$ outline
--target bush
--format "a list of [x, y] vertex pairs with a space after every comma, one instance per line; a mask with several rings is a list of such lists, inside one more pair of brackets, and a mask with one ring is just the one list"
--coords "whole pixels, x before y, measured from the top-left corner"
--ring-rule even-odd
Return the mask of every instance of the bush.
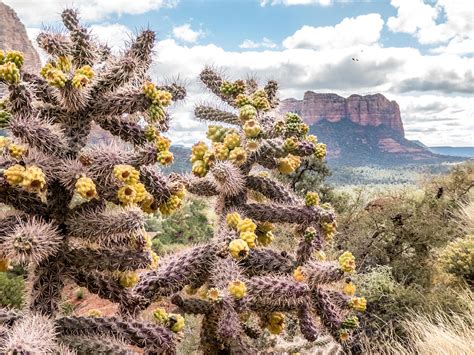
[[24, 299], [23, 297], [25, 288], [25, 284], [23, 276], [17, 276], [7, 272], [0, 272], [0, 307], [18, 308], [18, 309], [22, 307]]
[[474, 282], [474, 235], [467, 235], [463, 238], [460, 238], [448, 245], [441, 254], [439, 259], [445, 271], [454, 275], [472, 285]]

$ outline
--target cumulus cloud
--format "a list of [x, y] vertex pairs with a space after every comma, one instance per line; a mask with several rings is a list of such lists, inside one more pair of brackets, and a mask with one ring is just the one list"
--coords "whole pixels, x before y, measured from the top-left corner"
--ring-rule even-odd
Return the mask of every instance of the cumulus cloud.
[[267, 48], [276, 48], [277, 46], [274, 42], [269, 39], [265, 37], [259, 42], [255, 42], [249, 39], [245, 39], [239, 46], [240, 48], [245, 49]]
[[345, 48], [360, 45], [369, 45], [375, 43], [379, 40], [381, 31], [383, 27], [384, 21], [379, 14], [373, 13], [371, 14], [363, 15], [353, 18], [346, 18], [341, 22], [334, 26], [315, 27], [309, 26], [304, 26], [292, 35], [286, 38], [283, 42], [284, 48], [307, 48], [314, 49], [337, 48]]
[[133, 36], [132, 31], [127, 27], [121, 24], [117, 23], [111, 24], [104, 23], [102, 24], [97, 24], [90, 26], [91, 33], [98, 38], [99, 41], [103, 43], [108, 45], [112, 50], [112, 51], [117, 52], [121, 49], [123, 49], [126, 42], [130, 40]]
[[37, 25], [57, 20], [60, 12], [67, 7], [72, 5], [80, 11], [81, 18], [87, 21], [96, 21], [107, 18], [111, 15], [136, 14], [142, 14], [151, 11], [157, 10], [163, 7], [175, 7], [179, 0], [82, 0], [76, 0], [72, 1], [66, 0], [42, 0], [39, 2], [36, 0], [1, 0], [5, 3], [15, 9], [22, 21], [28, 25]]
[[173, 35], [175, 38], [185, 42], [191, 43], [195, 43], [198, 39], [204, 35], [204, 33], [200, 30], [196, 31], [192, 29], [190, 24], [182, 24], [184, 25], [174, 27], [173, 30]]
[[[199, 73], [205, 65], [214, 65], [221, 68], [233, 79], [253, 74], [262, 80], [275, 79], [281, 83], [281, 98], [292, 97], [301, 98], [305, 91], [332, 92], [345, 96], [355, 93], [360, 94], [371, 94], [379, 92], [400, 103], [402, 115], [409, 139], [419, 139], [428, 144], [435, 142], [466, 144], [469, 138], [466, 133], [464, 138], [453, 135], [466, 130], [467, 121], [474, 116], [474, 100], [465, 93], [467, 84], [462, 82], [461, 78], [471, 75], [471, 69], [474, 65], [474, 58], [462, 58], [450, 55], [424, 55], [414, 48], [386, 48], [376, 45], [353, 48], [328, 48], [316, 51], [312, 49], [286, 49], [270, 51], [227, 51], [215, 45], [181, 46], [171, 38], [157, 43], [157, 59], [152, 69], [158, 79], [161, 73], [166, 73], [170, 76], [179, 76], [188, 82], [189, 98], [184, 106], [178, 108], [178, 116], [169, 133], [181, 142], [190, 144], [197, 139], [204, 139], [206, 125], [200, 122], [190, 125], [193, 120], [193, 105], [211, 98], [197, 80]], [[446, 127], [444, 135], [436, 133], [416, 134], [417, 127], [426, 128], [433, 127], [433, 120], [437, 120], [436, 127]], [[420, 82], [433, 83], [440, 79], [443, 85], [414, 85], [414, 90], [409, 90], [408, 82], [415, 78]], [[440, 72], [441, 78], [434, 78], [432, 68], [444, 68]], [[447, 130], [446, 123], [459, 123], [460, 128]], [[352, 60], [357, 55], [359, 62]]]
[[471, 1], [438, 0], [433, 5], [429, 4], [422, 0], [392, 0], [391, 3], [397, 10], [397, 16], [388, 18], [387, 27], [394, 32], [402, 32], [411, 34], [415, 36], [421, 44], [430, 45], [450, 42], [445, 48], [441, 47], [437, 48], [435, 52], [444, 52], [465, 54], [474, 52], [474, 47], [471, 45], [474, 40], [474, 8]]
[[327, 6], [331, 5], [333, 1], [331, 0], [260, 0], [260, 5], [263, 7], [269, 4], [273, 6], [276, 5], [292, 6], [297, 5], [316, 5]]

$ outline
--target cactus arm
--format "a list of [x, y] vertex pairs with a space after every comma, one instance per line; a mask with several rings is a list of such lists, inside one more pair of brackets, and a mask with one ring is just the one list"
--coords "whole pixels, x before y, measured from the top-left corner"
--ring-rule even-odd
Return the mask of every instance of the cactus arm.
[[9, 127], [12, 134], [24, 142], [36, 148], [43, 153], [60, 157], [63, 157], [69, 154], [69, 148], [65, 138], [61, 131], [57, 127], [37, 118], [33, 119], [33, 118], [26, 119], [18, 117], [12, 120]]
[[121, 340], [117, 338], [101, 336], [89, 337], [69, 335], [66, 335], [59, 338], [60, 343], [65, 345], [69, 348], [71, 348], [82, 354], [91, 354], [95, 353], [106, 354], [129, 355], [133, 354], [128, 345]]
[[140, 145], [146, 143], [147, 141], [144, 134], [144, 129], [138, 124], [134, 122], [128, 120], [119, 116], [115, 117], [107, 116], [109, 117], [104, 117], [96, 118], [95, 122], [98, 123], [101, 128], [108, 131], [113, 135], [119, 137], [123, 140], [131, 143], [135, 145]]
[[165, 328], [149, 323], [133, 321], [124, 321], [114, 317], [93, 318], [89, 317], [64, 317], [56, 320], [56, 326], [61, 335], [66, 335], [81, 334], [86, 336], [107, 335], [113, 334], [128, 343], [143, 348], [155, 349], [165, 353], [175, 353], [175, 338], [172, 332]]
[[144, 93], [141, 87], [133, 88], [135, 87], [125, 87], [113, 92], [105, 94], [100, 100], [96, 102], [91, 109], [92, 111], [92, 116], [95, 120], [96, 117], [119, 116], [126, 114], [130, 114], [138, 112], [145, 112], [150, 107], [151, 103]]
[[331, 212], [318, 207], [316, 208], [312, 208], [304, 206], [293, 206], [277, 205], [273, 204], [269, 205], [264, 205], [253, 203], [247, 203], [244, 207], [247, 216], [258, 221], [265, 221], [279, 223], [304, 224], [309, 224], [318, 221], [322, 219], [333, 220], [335, 215]]
[[289, 274], [293, 272], [295, 261], [293, 257], [285, 252], [279, 252], [269, 248], [257, 248], [251, 250], [248, 257], [241, 260], [239, 263], [242, 268], [244, 273], [248, 276], [262, 276], [270, 274]]
[[172, 94], [172, 98], [174, 102], [181, 101], [185, 99], [186, 95], [186, 88], [182, 85], [177, 84], [179, 83], [172, 83], [174, 82], [165, 85], [159, 86], [158, 85], [157, 89], [169, 92]]
[[209, 197], [218, 195], [218, 191], [216, 186], [214, 182], [208, 178], [203, 178], [199, 179], [192, 176], [185, 176], [182, 180], [188, 192], [196, 195], [201, 196]]
[[36, 40], [39, 47], [47, 53], [52, 56], [66, 56], [72, 53], [72, 44], [70, 40], [65, 36], [61, 34], [57, 33], [49, 33], [43, 32], [38, 35]]
[[211, 68], [207, 66], [200, 74], [200, 80], [208, 89], [222, 100], [230, 105], [234, 105], [233, 100], [226, 96], [222, 94], [220, 89], [223, 82], [222, 77]]
[[70, 266], [77, 268], [82, 268], [86, 270], [109, 271], [132, 271], [138, 269], [143, 269], [147, 267], [152, 263], [151, 253], [139, 251], [102, 249], [80, 248], [76, 248], [69, 251], [65, 259], [72, 265]]
[[79, 22], [78, 16], [76, 11], [69, 9], [65, 9], [62, 14], [62, 19], [65, 26], [69, 31], [70, 36], [73, 46], [72, 48], [73, 62], [77, 67], [81, 67], [85, 65], [93, 65], [95, 60], [94, 47], [92, 43], [90, 34], [88, 32]]
[[194, 112], [195, 116], [200, 119], [203, 120], [217, 122], [221, 122], [236, 125], [241, 124], [238, 116], [232, 113], [208, 106], [196, 106]]
[[156, 203], [160, 204], [166, 201], [170, 197], [172, 193], [170, 188], [170, 184], [167, 180], [155, 167], [149, 166], [142, 166], [140, 169], [140, 178], [142, 182], [146, 187], [148, 192], [154, 197]]
[[323, 324], [330, 332], [334, 336], [338, 337], [338, 331], [343, 320], [341, 311], [334, 302], [331, 301], [330, 296], [327, 291], [321, 288], [317, 288], [312, 291], [311, 301], [320, 316], [321, 320]]
[[32, 98], [32, 94], [23, 82], [18, 84], [9, 85], [9, 107], [10, 111], [14, 116], [27, 117], [31, 116], [33, 113]]
[[247, 179], [246, 186], [251, 189], [258, 192], [262, 193], [264, 196], [277, 203], [282, 203], [295, 204], [298, 202], [297, 198], [290, 193], [283, 185], [269, 178], [249, 175]]
[[30, 310], [37, 313], [48, 314], [56, 314], [59, 308], [59, 304], [61, 297], [61, 292], [64, 285], [64, 264], [59, 255], [60, 253], [57, 254], [50, 257], [37, 266], [32, 276], [29, 306]]
[[47, 83], [44, 79], [39, 76], [35, 74], [29, 73], [22, 73], [22, 77], [24, 81], [30, 84], [34, 95], [37, 99], [41, 100], [43, 103], [47, 103], [53, 105], [58, 105], [59, 103], [55, 94], [55, 92]]
[[306, 276], [307, 282], [311, 289], [315, 289], [319, 285], [341, 281], [344, 277], [344, 273], [337, 264], [329, 262], [308, 262], [301, 268], [305, 276]]
[[10, 186], [3, 177], [0, 177], [0, 202], [11, 206], [19, 210], [29, 214], [40, 215], [46, 215], [48, 210], [47, 205], [42, 202], [40, 198], [36, 195], [23, 190], [18, 189]]
[[300, 330], [303, 335], [305, 339], [311, 342], [316, 341], [320, 335], [320, 331], [318, 329], [314, 318], [312, 314], [311, 307], [309, 302], [300, 305], [298, 309], [297, 314], [299, 321]]
[[207, 301], [195, 298], [190, 298], [184, 299], [176, 293], [171, 299], [173, 304], [179, 307], [180, 311], [186, 314], [208, 314], [211, 310], [211, 304]]

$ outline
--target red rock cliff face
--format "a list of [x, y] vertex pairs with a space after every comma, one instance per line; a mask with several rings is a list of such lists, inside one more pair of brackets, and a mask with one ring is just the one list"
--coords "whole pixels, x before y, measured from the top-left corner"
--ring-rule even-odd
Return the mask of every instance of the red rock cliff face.
[[333, 122], [338, 122], [345, 117], [362, 126], [375, 126], [384, 125], [391, 128], [395, 131], [404, 136], [404, 130], [399, 108], [398, 104], [394, 101], [390, 101], [381, 94], [369, 95], [364, 96], [358, 95], [352, 95], [348, 98], [344, 98], [336, 94], [328, 93], [315, 93], [311, 91], [307, 91], [304, 95], [303, 100], [289, 99], [283, 100], [280, 105], [280, 111], [283, 112], [291, 111], [300, 114], [306, 123], [311, 124], [324, 119]]
[[[7, 50], [17, 50], [23, 52], [25, 59], [25, 68], [30, 71], [36, 72], [40, 70], [41, 64], [40, 59], [38, 54], [32, 45], [29, 39], [25, 28], [16, 14], [12, 9], [0, 1], [0, 49]], [[37, 4], [41, 7], [40, 3]]]

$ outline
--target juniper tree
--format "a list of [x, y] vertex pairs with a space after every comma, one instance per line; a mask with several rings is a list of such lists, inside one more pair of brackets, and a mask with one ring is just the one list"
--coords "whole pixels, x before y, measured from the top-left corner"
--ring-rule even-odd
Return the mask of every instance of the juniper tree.
[[[191, 194], [215, 199], [215, 211], [218, 218], [215, 234], [209, 243], [196, 246], [162, 261], [157, 269], [143, 275], [133, 290], [150, 302], [161, 297], [169, 297], [182, 313], [203, 315], [200, 333], [201, 348], [206, 354], [223, 353], [257, 353], [254, 340], [262, 337], [263, 331], [278, 334], [283, 331], [287, 315], [298, 318], [300, 331], [309, 342], [315, 342], [323, 332], [329, 332], [339, 341], [349, 341], [351, 329], [357, 328], [358, 320], [352, 311], [365, 311], [365, 298], [354, 297], [355, 287], [346, 276], [355, 270], [355, 260], [350, 252], [342, 253], [338, 262], [320, 261], [325, 240], [331, 239], [335, 231], [335, 214], [329, 205], [319, 205], [318, 195], [310, 191], [303, 201], [270, 176], [269, 171], [285, 174], [293, 173], [305, 157], [315, 156], [322, 160], [325, 154], [325, 145], [317, 142], [317, 138], [307, 134], [308, 128], [297, 114], [291, 113], [279, 118], [273, 115], [278, 103], [276, 82], [270, 81], [260, 90], [254, 80], [227, 81], [209, 67], [200, 74], [201, 81], [228, 106], [233, 107], [232, 111], [202, 105], [195, 108], [195, 117], [221, 125], [209, 125], [208, 137], [212, 142], [212, 147], [201, 141], [192, 147], [192, 175], [182, 176], [181, 180]], [[271, 248], [274, 228], [283, 224], [293, 225], [299, 244], [294, 254]], [[167, 312], [159, 308], [154, 314], [158, 322], [167, 322]]]
[[[159, 210], [166, 215], [178, 207], [183, 195], [183, 186], [178, 182], [161, 175], [155, 163], [170, 164], [173, 158], [169, 150], [170, 141], [159, 133], [167, 130], [169, 118], [165, 107], [185, 96], [184, 88], [174, 83], [155, 87], [146, 73], [152, 61], [155, 33], [147, 29], [141, 32], [120, 55], [115, 55], [105, 46], [98, 43], [81, 24], [75, 11], [66, 9], [61, 16], [68, 33], [41, 33], [37, 39], [38, 45], [49, 54], [49, 60], [38, 75], [22, 71], [23, 55], [16, 51], [0, 52], [0, 83], [8, 87], [8, 92], [0, 107], [0, 124], [8, 129], [10, 137], [0, 137], [0, 203], [10, 208], [0, 214], [0, 267], [4, 269], [11, 263], [21, 264], [29, 268], [29, 294], [25, 313], [0, 309], [0, 352], [14, 353], [81, 352], [102, 352], [123, 353], [129, 351], [128, 344], [143, 348], [150, 352], [173, 353], [178, 329], [132, 319], [132, 312], [148, 302], [143, 296], [130, 290], [139, 277], [135, 270], [156, 267], [157, 260], [144, 233], [145, 213]], [[71, 279], [78, 285], [101, 297], [118, 304], [119, 314], [113, 317], [100, 317], [96, 312], [89, 317], [61, 317], [58, 306], [66, 279]], [[116, 137], [111, 142], [93, 146], [86, 144], [94, 123]], [[138, 123], [142, 118], [147, 122], [145, 127]]]

